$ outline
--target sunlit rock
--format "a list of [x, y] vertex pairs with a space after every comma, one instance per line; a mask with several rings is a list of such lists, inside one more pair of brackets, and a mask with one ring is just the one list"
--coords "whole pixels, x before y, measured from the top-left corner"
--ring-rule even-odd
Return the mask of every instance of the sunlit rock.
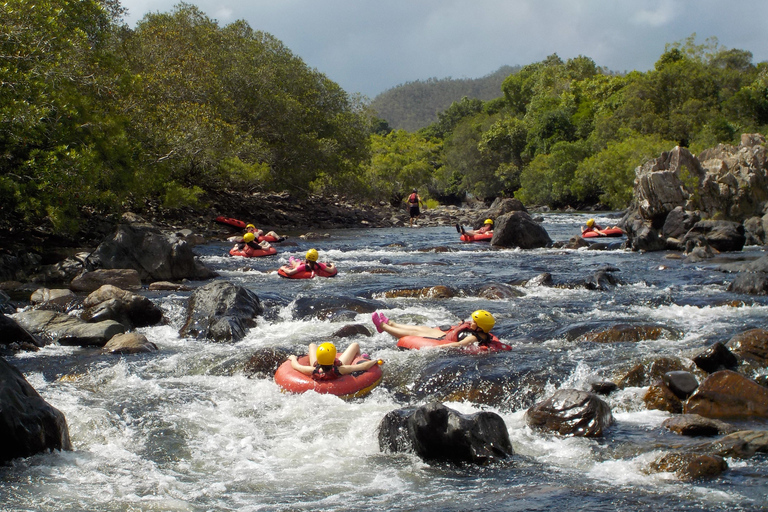
[[553, 432], [563, 435], [569, 435], [579, 437], [601, 437], [606, 429], [612, 424], [613, 419], [610, 407], [601, 399], [592, 393], [573, 389], [562, 389], [557, 391], [549, 398], [533, 406], [526, 411], [525, 418], [529, 427]]
[[688, 414], [697, 414], [710, 418], [768, 418], [768, 388], [761, 386], [754, 381], [738, 373], [727, 370], [722, 370], [710, 375], [700, 384], [698, 389], [687, 401], [684, 407], [684, 412]]

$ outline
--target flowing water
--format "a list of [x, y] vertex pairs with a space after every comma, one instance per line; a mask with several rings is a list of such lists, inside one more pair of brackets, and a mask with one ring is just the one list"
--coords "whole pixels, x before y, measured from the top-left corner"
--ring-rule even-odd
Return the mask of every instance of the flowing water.
[[[266, 306], [265, 314], [241, 342], [225, 344], [179, 338], [188, 292], [150, 295], [164, 308], [168, 324], [140, 330], [160, 348], [158, 353], [125, 357], [101, 355], [88, 349], [56, 346], [10, 358], [45, 399], [66, 414], [74, 450], [36, 455], [1, 468], [0, 510], [88, 511], [469, 510], [756, 510], [768, 508], [768, 458], [763, 454], [747, 460], [728, 459], [729, 469], [718, 478], [685, 484], [669, 473], [650, 473], [647, 466], [663, 453], [696, 442], [668, 432], [660, 426], [669, 413], [646, 410], [641, 399], [645, 388], [627, 388], [606, 397], [616, 421], [603, 439], [565, 438], [529, 430], [524, 419], [525, 408], [560, 388], [589, 389], [592, 381], [614, 379], [635, 364], [661, 355], [690, 357], [705, 346], [752, 327], [765, 327], [768, 300], [737, 296], [724, 290], [731, 277], [716, 270], [714, 263], [691, 264], [656, 253], [549, 249], [533, 250], [490, 250], [487, 244], [460, 244], [454, 227], [331, 231], [331, 238], [281, 248], [278, 256], [246, 260], [224, 256], [229, 244], [213, 243], [195, 249], [224, 278], [255, 291]], [[385, 360], [383, 383], [366, 398], [349, 401], [312, 392], [301, 395], [283, 394], [269, 377], [248, 378], [241, 369], [255, 351], [269, 347], [288, 347], [300, 353], [310, 341], [325, 340], [345, 323], [315, 318], [296, 318], [294, 300], [304, 297], [357, 297], [382, 301], [385, 314], [403, 323], [451, 324], [479, 308], [490, 310], [498, 320], [494, 333], [514, 347], [511, 352], [480, 356], [457, 355], [442, 351], [398, 351], [390, 335], [376, 333], [366, 313], [345, 322], [366, 324], [375, 334], [353, 338], [371, 355]], [[445, 404], [465, 414], [489, 409], [504, 418], [516, 455], [504, 463], [482, 467], [426, 464], [414, 455], [379, 452], [376, 427], [388, 411], [429, 401], [429, 371], [454, 363], [475, 374], [481, 387], [483, 373], [518, 375], [495, 402], [452, 401]], [[475, 292], [482, 284], [518, 282], [549, 271], [557, 284], [577, 282], [608, 266], [623, 283], [608, 291], [563, 287], [518, 287], [523, 296], [499, 300], [478, 299]], [[636, 322], [660, 324], [683, 333], [679, 337], [634, 343], [601, 344], [571, 341], [570, 330]], [[337, 278], [291, 281], [271, 272], [291, 256], [300, 257], [312, 246], [341, 269]], [[461, 292], [452, 299], [382, 298], [385, 291], [445, 284]], [[578, 214], [547, 214], [542, 223], [554, 240], [567, 240], [586, 219]], [[530, 385], [525, 374], [544, 382], [543, 387]], [[617, 220], [605, 215], [596, 219], [602, 226]], [[761, 256], [759, 249], [746, 249], [743, 256]], [[344, 349], [350, 338], [336, 341]]]

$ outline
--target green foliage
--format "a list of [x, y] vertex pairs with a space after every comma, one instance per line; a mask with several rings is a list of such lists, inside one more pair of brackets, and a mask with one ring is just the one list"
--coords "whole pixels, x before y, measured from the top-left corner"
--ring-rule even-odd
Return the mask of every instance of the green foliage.
[[[417, 134], [411, 134], [403, 130], [395, 130], [386, 135], [371, 135], [371, 160], [366, 172], [369, 185], [369, 192], [372, 197], [384, 198], [394, 205], [399, 205], [412, 188], [426, 189], [431, 185], [435, 168], [439, 165], [439, 153], [441, 149], [441, 144], [426, 139]], [[425, 195], [421, 194], [423, 200]]]
[[576, 176], [576, 169], [580, 162], [589, 156], [590, 152], [589, 145], [585, 141], [569, 142], [563, 141], [555, 144], [550, 153], [537, 155], [530, 164], [522, 172], [520, 178], [521, 188], [515, 193], [516, 197], [525, 203], [532, 204], [545, 204], [557, 207], [569, 205], [575, 202], [574, 183]]
[[199, 205], [200, 196], [204, 194], [204, 190], [198, 186], [194, 186], [190, 188], [184, 187], [175, 182], [166, 183], [166, 189], [163, 202], [163, 206], [170, 208], [195, 207]]
[[610, 142], [604, 149], [580, 162], [573, 177], [572, 188], [579, 200], [591, 203], [597, 200], [613, 209], [622, 209], [627, 207], [631, 201], [636, 167], [642, 165], [645, 161], [658, 157], [661, 153], [674, 147], [674, 143], [655, 135], [646, 136], [626, 131], [622, 133], [624, 140], [616, 142]]

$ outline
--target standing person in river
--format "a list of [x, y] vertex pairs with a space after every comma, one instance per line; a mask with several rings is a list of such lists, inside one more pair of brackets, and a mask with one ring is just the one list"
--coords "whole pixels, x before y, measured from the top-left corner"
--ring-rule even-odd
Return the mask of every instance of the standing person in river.
[[420, 206], [423, 206], [423, 202], [418, 193], [418, 191], [415, 187], [407, 200], [409, 207], [409, 211], [410, 217], [409, 226], [413, 227], [414, 223], [418, 218], [420, 214]]

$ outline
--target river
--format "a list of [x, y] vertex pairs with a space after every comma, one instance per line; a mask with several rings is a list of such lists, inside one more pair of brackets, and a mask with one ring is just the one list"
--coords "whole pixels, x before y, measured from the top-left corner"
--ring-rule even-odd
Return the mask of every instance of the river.
[[[330, 237], [310, 242], [295, 238], [275, 256], [245, 260], [225, 255], [230, 244], [216, 241], [195, 249], [205, 263], [226, 279], [251, 289], [262, 299], [267, 311], [241, 342], [227, 344], [179, 338], [188, 293], [150, 293], [164, 310], [168, 323], [140, 330], [160, 348], [158, 353], [120, 357], [76, 347], [50, 346], [9, 359], [47, 401], [66, 415], [74, 450], [36, 455], [1, 468], [0, 509], [11, 511], [270, 511], [346, 510], [438, 511], [451, 510], [764, 510], [768, 505], [768, 458], [763, 454], [747, 460], [728, 459], [729, 469], [718, 478], [686, 484], [671, 474], [648, 472], [648, 465], [666, 451], [695, 442], [660, 428], [669, 413], [644, 409], [642, 388], [626, 388], [605, 397], [616, 420], [603, 439], [565, 438], [529, 430], [524, 420], [525, 408], [560, 388], [588, 389], [594, 380], [614, 379], [639, 362], [662, 356], [689, 358], [708, 345], [753, 327], [765, 327], [768, 299], [734, 295], [724, 289], [733, 276], [717, 271], [714, 263], [686, 263], [662, 253], [550, 249], [530, 250], [491, 250], [487, 244], [460, 244], [454, 227], [330, 230]], [[374, 334], [355, 338], [367, 353], [385, 360], [383, 382], [366, 398], [349, 401], [312, 392], [300, 395], [282, 393], [270, 378], [249, 378], [241, 369], [255, 351], [268, 347], [291, 347], [298, 353], [311, 341], [324, 340], [345, 324], [324, 319], [295, 317], [294, 301], [300, 297], [337, 297], [380, 300], [388, 317], [405, 323], [450, 324], [481, 308], [492, 312], [497, 321], [494, 332], [514, 350], [486, 356], [458, 356], [442, 351], [398, 351], [390, 335], [376, 333], [367, 313], [346, 323], [364, 323]], [[463, 414], [489, 409], [504, 418], [516, 454], [508, 462], [484, 467], [426, 464], [414, 455], [380, 453], [376, 430], [383, 416], [393, 409], [425, 403], [430, 397], [428, 372], [454, 356], [482, 379], [483, 372], [544, 376], [544, 388], [527, 387], [522, 376], [496, 403], [445, 402]], [[499, 300], [479, 299], [475, 292], [481, 284], [518, 282], [548, 271], [556, 284], [577, 283], [601, 268], [612, 268], [622, 283], [606, 292], [578, 287], [518, 287], [523, 296]], [[638, 322], [659, 324], [679, 332], [680, 336], [636, 343], [600, 344], [574, 341], [566, 334], [580, 326], [595, 327]], [[291, 256], [301, 257], [310, 246], [319, 249], [321, 261], [335, 261], [341, 272], [334, 279], [284, 280], [273, 271]], [[545, 214], [543, 223], [553, 240], [568, 240], [586, 220], [579, 214]], [[450, 299], [383, 298], [385, 291], [447, 284], [461, 293]], [[600, 225], [613, 224], [617, 217], [609, 214], [595, 217]], [[746, 248], [744, 256], [762, 256], [762, 249]]]

